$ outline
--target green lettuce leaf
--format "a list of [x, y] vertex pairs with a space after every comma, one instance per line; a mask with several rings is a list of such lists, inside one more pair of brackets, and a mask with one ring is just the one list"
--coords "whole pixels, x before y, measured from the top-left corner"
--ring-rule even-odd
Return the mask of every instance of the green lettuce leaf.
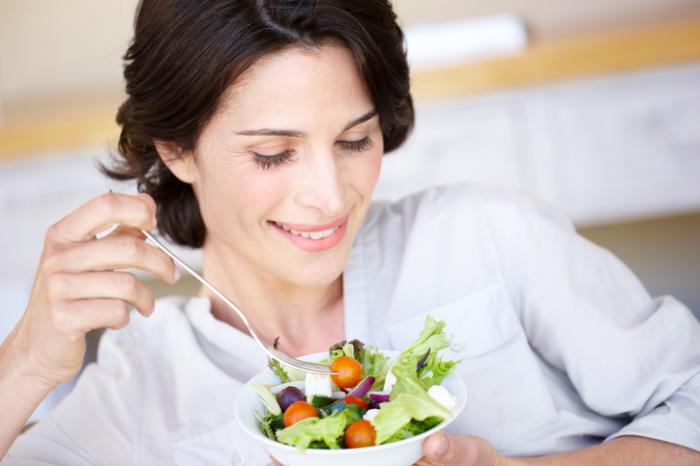
[[355, 358], [355, 349], [352, 343], [346, 343], [342, 348], [344, 355], [353, 358]]
[[272, 440], [276, 440], [276, 432], [284, 428], [283, 416], [282, 414], [274, 415], [269, 412], [259, 420], [261, 429], [266, 436]]
[[359, 360], [358, 356], [364, 347], [364, 343], [356, 339], [350, 340], [352, 341], [343, 340], [337, 343], [329, 348], [329, 355], [331, 361], [339, 357], [343, 356], [347, 356], [355, 358]]
[[291, 381], [289, 376], [286, 370], [278, 360], [272, 358], [268, 358], [268, 367], [277, 375], [280, 380], [280, 384], [287, 383]]
[[294, 446], [303, 452], [309, 447], [318, 448], [319, 446], [318, 442], [323, 442], [326, 448], [333, 449], [337, 449], [342, 448], [342, 441], [346, 427], [352, 422], [361, 418], [361, 408], [351, 404], [347, 409], [332, 414], [323, 418], [306, 418], [296, 423], [277, 432], [277, 440], [288, 445]]
[[[401, 352], [391, 370], [397, 381], [392, 388], [391, 395], [392, 400], [402, 393], [420, 394], [433, 385], [441, 383], [445, 376], [461, 361], [446, 361], [438, 357], [438, 352], [449, 346], [449, 341], [444, 329], [446, 324], [442, 321], [437, 321], [428, 314], [425, 319], [424, 327], [416, 341]], [[427, 355], [424, 366], [418, 369], [419, 361]]]
[[440, 384], [444, 379], [461, 360], [446, 361], [431, 353], [428, 358], [425, 366], [421, 371], [419, 375], [422, 386], [426, 389], [433, 385]]
[[449, 347], [449, 341], [444, 331], [446, 324], [442, 321], [436, 321], [431, 315], [427, 315], [424, 322], [424, 327], [416, 341], [402, 351], [402, 354], [410, 354], [415, 355], [419, 358], [425, 354], [429, 349], [432, 354], [436, 354], [440, 350]]
[[384, 385], [385, 379], [388, 372], [388, 364], [387, 366], [388, 357], [381, 352], [378, 348], [371, 346], [367, 346], [360, 351], [359, 358], [364, 370], [364, 376], [373, 376], [375, 380], [370, 390], [380, 390]]
[[422, 421], [420, 421], [413, 419], [388, 439], [385, 443], [390, 443], [406, 439], [420, 434], [429, 430], [442, 422], [441, 418], [434, 416], [433, 417], [429, 417]]
[[406, 393], [402, 393], [394, 400], [380, 405], [380, 411], [374, 418], [372, 422], [377, 434], [376, 441], [377, 445], [385, 443], [405, 427], [413, 420], [418, 421], [424, 421], [429, 418], [433, 417], [443, 420], [451, 417], [451, 412], [431, 398], [424, 392], [419, 394]]
[[275, 395], [271, 391], [270, 386], [258, 383], [253, 383], [249, 386], [256, 391], [260, 399], [263, 403], [267, 411], [268, 412], [274, 415], [278, 415], [282, 413], [282, 411], [277, 401]]
[[282, 443], [296, 447], [302, 452], [306, 450], [313, 441], [322, 441], [328, 448], [335, 449], [342, 448], [338, 441], [339, 437], [343, 435], [346, 424], [345, 417], [341, 415], [332, 415], [325, 418], [306, 418], [288, 427], [277, 432], [277, 440]]

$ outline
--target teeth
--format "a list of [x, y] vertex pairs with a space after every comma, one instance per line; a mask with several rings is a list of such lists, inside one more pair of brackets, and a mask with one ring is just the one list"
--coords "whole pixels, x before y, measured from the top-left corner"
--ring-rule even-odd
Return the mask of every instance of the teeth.
[[285, 225], [278, 222], [274, 222], [277, 226], [294, 235], [305, 238], [315, 240], [319, 240], [330, 236], [336, 231], [338, 227], [334, 227], [329, 229], [313, 232], [301, 232], [290, 228]]
[[309, 237], [314, 240], [318, 240], [329, 236], [333, 234], [337, 228], [338, 227], [334, 227], [332, 228], [316, 232], [309, 232]]

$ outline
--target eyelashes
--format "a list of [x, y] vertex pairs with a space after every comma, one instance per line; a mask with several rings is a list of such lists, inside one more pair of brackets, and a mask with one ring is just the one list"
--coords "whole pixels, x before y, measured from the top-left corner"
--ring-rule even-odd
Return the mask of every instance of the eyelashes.
[[286, 150], [278, 154], [272, 155], [264, 155], [254, 152], [253, 153], [255, 162], [262, 169], [266, 170], [274, 166], [280, 166], [285, 164], [289, 162], [293, 155], [293, 150]]
[[372, 142], [369, 136], [365, 136], [365, 137], [359, 140], [351, 141], [339, 141], [338, 143], [342, 149], [359, 152], [366, 150], [372, 147]]
[[[294, 154], [294, 150], [288, 149], [277, 154], [269, 155], [264, 155], [259, 153], [253, 152], [254, 160], [259, 167], [265, 170], [269, 169], [273, 167], [281, 166], [291, 161]], [[337, 143], [341, 149], [353, 152], [362, 152], [368, 150], [373, 146], [373, 142], [369, 136], [365, 136], [364, 138], [352, 141], [338, 141]]]

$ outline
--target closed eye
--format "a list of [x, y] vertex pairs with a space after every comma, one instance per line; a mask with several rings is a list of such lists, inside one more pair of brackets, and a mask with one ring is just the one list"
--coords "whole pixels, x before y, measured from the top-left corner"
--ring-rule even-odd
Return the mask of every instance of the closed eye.
[[255, 163], [263, 169], [268, 169], [274, 166], [280, 166], [288, 163], [291, 159], [294, 153], [292, 149], [288, 149], [284, 151], [277, 154], [267, 155], [253, 152]]
[[[293, 150], [289, 149], [277, 154], [270, 154], [270, 155], [252, 152], [257, 165], [264, 169], [268, 169], [274, 166], [281, 166], [289, 162], [292, 158], [294, 154]], [[369, 135], [361, 139], [348, 141], [344, 140], [338, 141], [337, 143], [342, 149], [357, 152], [361, 152], [369, 149], [373, 147], [373, 143]]]
[[372, 147], [373, 145], [372, 141], [368, 135], [363, 138], [358, 140], [348, 141], [338, 141], [337, 143], [342, 149], [360, 152], [368, 149]]

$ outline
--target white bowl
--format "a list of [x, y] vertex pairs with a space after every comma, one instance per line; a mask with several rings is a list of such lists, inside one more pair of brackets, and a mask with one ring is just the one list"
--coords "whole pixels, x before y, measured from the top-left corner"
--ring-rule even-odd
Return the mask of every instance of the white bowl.
[[[347, 466], [370, 465], [395, 466], [410, 466], [422, 457], [422, 442], [427, 436], [446, 427], [465, 407], [467, 395], [465, 386], [461, 378], [453, 372], [443, 380], [442, 384], [456, 397], [457, 404], [452, 417], [420, 435], [392, 443], [363, 448], [330, 450], [316, 449], [308, 449], [302, 453], [297, 448], [271, 440], [261, 431], [255, 413], [263, 416], [264, 408], [257, 394], [249, 385], [250, 383], [278, 384], [279, 380], [270, 370], [266, 370], [251, 379], [241, 390], [235, 402], [235, 414], [244, 431], [256, 441], [261, 443], [268, 453], [285, 466]], [[328, 356], [327, 351], [302, 357], [301, 360], [318, 361]], [[389, 357], [399, 354], [395, 351], [381, 351]]]

